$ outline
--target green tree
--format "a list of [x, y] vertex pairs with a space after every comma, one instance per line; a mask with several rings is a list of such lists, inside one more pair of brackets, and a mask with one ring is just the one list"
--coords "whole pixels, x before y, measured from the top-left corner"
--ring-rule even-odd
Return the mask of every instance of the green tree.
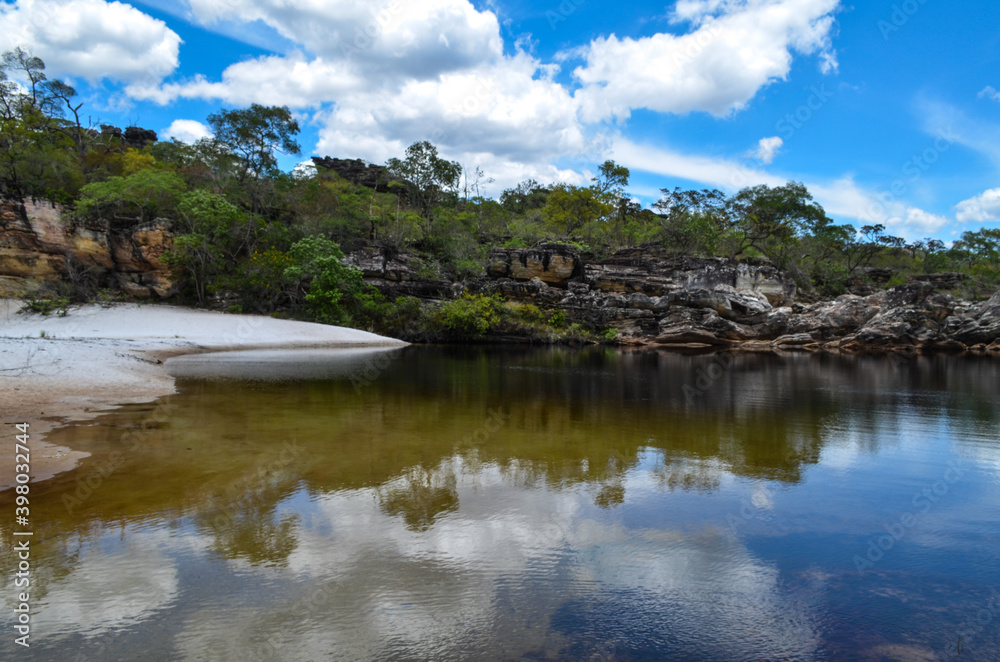
[[462, 175], [462, 168], [458, 162], [448, 161], [438, 156], [438, 149], [429, 141], [420, 141], [407, 148], [405, 158], [401, 160], [397, 158], [389, 159], [386, 166], [392, 174], [413, 184], [416, 190], [415, 194], [422, 214], [427, 222], [429, 231], [435, 216], [434, 209], [443, 200], [445, 195], [454, 192], [458, 186]]
[[730, 236], [732, 240], [733, 258], [737, 257], [752, 247], [769, 258], [780, 270], [788, 267], [799, 246], [799, 240], [802, 235], [812, 232], [815, 227], [829, 223], [822, 207], [814, 201], [805, 186], [795, 181], [782, 186], [773, 188], [766, 185], [761, 185], [744, 189], [737, 193], [731, 201], [734, 212], [731, 216]]
[[660, 234], [661, 242], [669, 249], [679, 254], [709, 257], [717, 255], [723, 235], [731, 225], [729, 203], [724, 193], [716, 189], [685, 190], [678, 187], [673, 190], [661, 189], [662, 197], [653, 206], [659, 213]]
[[277, 171], [277, 153], [296, 155], [302, 151], [294, 138], [300, 131], [299, 125], [288, 108], [253, 104], [248, 108], [231, 110], [224, 109], [207, 117], [208, 121], [214, 132], [214, 140], [223, 145], [240, 160], [242, 167], [236, 169], [233, 174], [241, 189], [248, 195], [250, 211], [257, 214], [261, 209], [264, 195], [267, 189], [266, 178], [274, 176]]
[[546, 224], [557, 234], [568, 238], [589, 224], [594, 224], [607, 216], [614, 209], [594, 187], [580, 187], [564, 184], [558, 184], [549, 192], [542, 214]]
[[961, 239], [954, 244], [953, 251], [966, 262], [968, 270], [974, 275], [990, 284], [1000, 283], [1000, 228], [984, 228], [977, 231], [967, 231], [963, 233]]
[[552, 189], [540, 186], [536, 180], [529, 179], [521, 182], [513, 188], [504, 190], [501, 195], [499, 202], [504, 209], [512, 214], [521, 215], [533, 210], [540, 210], [545, 206], [547, 198]]
[[[80, 125], [79, 112], [82, 105], [71, 103], [76, 90], [60, 81], [46, 79], [44, 61], [17, 47], [0, 55], [0, 195], [11, 198], [22, 198], [29, 195], [67, 201], [83, 183], [79, 162], [90, 136]], [[66, 109], [73, 112], [73, 123], [61, 118]]]
[[285, 270], [285, 278], [300, 285], [300, 289], [305, 292], [304, 297], [307, 309], [314, 319], [322, 323], [335, 325], [350, 323], [351, 315], [345, 304], [350, 300], [359, 298], [366, 293], [361, 271], [343, 263], [344, 254], [336, 243], [322, 237], [312, 236], [301, 239], [288, 251], [295, 265]]
[[203, 190], [198, 190], [184, 195], [177, 205], [178, 222], [182, 233], [175, 237], [173, 248], [166, 258], [172, 266], [188, 276], [194, 289], [199, 305], [204, 306], [217, 280], [224, 274], [233, 272], [239, 255], [249, 250], [248, 239], [254, 235], [252, 219], [247, 217], [246, 213], [219, 195]]
[[627, 167], [618, 165], [612, 160], [608, 160], [599, 166], [599, 176], [592, 179], [593, 185], [598, 194], [619, 198], [623, 196], [625, 189], [628, 185], [630, 176], [630, 171]]
[[172, 212], [186, 189], [185, 181], [175, 172], [147, 168], [127, 177], [112, 177], [104, 182], [95, 182], [82, 187], [76, 209], [79, 215], [91, 218], [104, 218], [117, 225], [141, 223]]

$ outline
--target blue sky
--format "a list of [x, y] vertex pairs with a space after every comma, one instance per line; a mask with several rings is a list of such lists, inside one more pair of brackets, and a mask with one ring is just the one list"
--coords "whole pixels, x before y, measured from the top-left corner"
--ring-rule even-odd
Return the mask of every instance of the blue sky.
[[[1000, 226], [1000, 6], [986, 2], [930, 0], [678, 0], [671, 2], [469, 0], [136, 0], [131, 4], [101, 0], [8, 0], [0, 4], [0, 49], [25, 46], [48, 62], [50, 74], [75, 84], [94, 123], [135, 124], [190, 142], [207, 133], [206, 116], [216, 110], [258, 103], [290, 106], [300, 120], [303, 153], [383, 162], [417, 140], [432, 139], [444, 155], [495, 179], [486, 189], [492, 196], [526, 178], [584, 184], [608, 157], [632, 169], [632, 192], [648, 205], [663, 187], [717, 187], [729, 191], [760, 183], [804, 182], [836, 221], [857, 225], [884, 223], [891, 233], [913, 239], [930, 236], [952, 241], [965, 230]], [[292, 168], [299, 159], [284, 158], [283, 166]]]

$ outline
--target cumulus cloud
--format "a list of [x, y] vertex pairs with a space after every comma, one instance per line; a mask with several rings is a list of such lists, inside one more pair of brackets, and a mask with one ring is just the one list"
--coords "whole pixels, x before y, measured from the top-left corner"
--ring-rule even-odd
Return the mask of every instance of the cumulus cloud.
[[181, 38], [161, 21], [153, 18], [126, 4], [99, 0], [19, 0], [12, 4], [0, 4], [0, 48], [6, 50], [20, 45], [44, 60], [49, 70], [57, 75], [81, 76], [91, 81], [103, 79], [157, 82], [177, 69]]
[[206, 138], [212, 135], [210, 128], [201, 122], [194, 120], [179, 119], [172, 122], [170, 126], [159, 133], [162, 137], [168, 139], [174, 139], [188, 144], [192, 144], [203, 138]]
[[986, 191], [980, 195], [961, 202], [956, 207], [956, 216], [958, 221], [965, 223], [977, 223], [1000, 222], [1000, 187]]
[[583, 103], [585, 119], [595, 121], [614, 117], [627, 118], [631, 110], [643, 108], [655, 111], [681, 114], [699, 111], [724, 116], [744, 108], [762, 87], [787, 77], [795, 52], [806, 55], [819, 54], [823, 72], [835, 70], [837, 61], [831, 43], [835, 12], [840, 0], [687, 0], [677, 5], [674, 12], [675, 22], [689, 22], [694, 29], [684, 34], [659, 33], [648, 37], [620, 39], [614, 35], [594, 40], [586, 51], [586, 64], [576, 69], [574, 75], [584, 86], [577, 94]]
[[779, 137], [767, 137], [760, 140], [754, 155], [758, 160], [765, 164], [771, 164], [785, 142]]
[[345, 63], [333, 63], [318, 59], [307, 61], [299, 54], [288, 56], [266, 56], [233, 64], [223, 72], [222, 80], [214, 82], [200, 76], [188, 81], [161, 85], [132, 85], [127, 90], [135, 98], [146, 99], [165, 104], [178, 98], [219, 100], [228, 104], [245, 105], [255, 102], [271, 105], [286, 105], [297, 108], [315, 107], [348, 91], [364, 87], [366, 81], [353, 73]]
[[499, 189], [531, 176], [543, 181], [583, 181], [578, 173], [550, 165], [561, 158], [585, 155], [594, 141], [580, 121], [577, 101], [568, 89], [552, 79], [559, 69], [520, 51], [505, 55], [498, 21], [491, 11], [478, 11], [468, 0], [429, 0], [419, 3], [394, 2], [371, 6], [338, 0], [323, 3], [268, 0], [189, 0], [193, 19], [207, 26], [220, 21], [262, 22], [298, 45], [294, 52], [251, 59], [230, 65], [216, 81], [201, 76], [165, 84], [134, 84], [126, 90], [134, 97], [166, 104], [178, 99], [217, 100], [229, 105], [266, 104], [311, 110], [321, 128], [316, 152], [364, 158], [379, 162], [402, 153], [413, 141], [427, 139], [436, 142], [443, 155], [471, 167], [484, 164]]
[[1000, 92], [991, 86], [987, 86], [978, 94], [978, 98], [985, 98], [1000, 102]]
[[630, 168], [664, 176], [681, 178], [732, 192], [742, 188], [762, 184], [774, 187], [786, 184], [789, 180], [802, 181], [828, 214], [839, 223], [852, 223], [856, 225], [883, 224], [893, 233], [911, 240], [942, 229], [951, 223], [949, 219], [906, 204], [903, 200], [886, 198], [882, 192], [864, 187], [849, 177], [831, 180], [811, 180], [798, 174], [785, 175], [772, 173], [754, 166], [752, 162], [716, 158], [689, 154], [643, 145], [619, 138], [613, 142], [612, 154], [616, 161]]
[[353, 59], [355, 65], [369, 72], [395, 77], [404, 76], [431, 78], [444, 72], [459, 70], [502, 54], [503, 44], [496, 15], [489, 11], [478, 11], [468, 0], [424, 0], [418, 3], [393, 0], [388, 2], [360, 3], [349, 0], [330, 0], [322, 2], [290, 2], [286, 0], [190, 0], [191, 11], [196, 20], [207, 25], [217, 21], [261, 22], [310, 53], [328, 60]]

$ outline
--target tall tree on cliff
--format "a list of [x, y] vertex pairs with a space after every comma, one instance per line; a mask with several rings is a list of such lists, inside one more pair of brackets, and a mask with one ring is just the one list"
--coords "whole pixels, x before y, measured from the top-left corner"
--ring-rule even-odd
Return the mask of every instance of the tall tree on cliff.
[[[75, 159], [81, 159], [86, 147], [88, 134], [81, 125], [79, 112], [82, 104], [72, 104], [75, 90], [61, 81], [48, 79], [45, 73], [45, 62], [19, 47], [0, 56], [0, 192], [4, 197], [19, 198], [32, 195], [63, 199], [84, 183], [80, 165]], [[73, 116], [72, 122], [62, 118], [67, 109]], [[70, 153], [75, 146], [76, 157]]]
[[437, 148], [429, 141], [420, 141], [407, 148], [405, 158], [401, 160], [397, 158], [389, 159], [386, 165], [390, 172], [400, 178], [411, 182], [416, 188], [416, 196], [422, 214], [426, 220], [429, 231], [434, 219], [434, 210], [447, 193], [455, 191], [460, 181], [462, 169], [459, 163], [439, 157]]
[[241, 160], [243, 168], [236, 170], [235, 177], [240, 189], [244, 189], [249, 197], [248, 205], [253, 214], [262, 211], [264, 195], [268, 189], [269, 180], [278, 171], [277, 153], [296, 155], [301, 154], [301, 148], [294, 138], [301, 130], [288, 107], [264, 106], [253, 103], [249, 108], [230, 110], [224, 109], [207, 117], [208, 121], [213, 130], [215, 139], [224, 145]]

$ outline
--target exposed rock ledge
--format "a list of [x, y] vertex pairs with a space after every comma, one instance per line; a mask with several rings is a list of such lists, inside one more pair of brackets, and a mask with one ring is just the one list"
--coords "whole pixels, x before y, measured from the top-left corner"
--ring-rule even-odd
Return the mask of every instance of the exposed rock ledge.
[[96, 275], [101, 286], [119, 288], [131, 296], [161, 298], [169, 297], [174, 291], [169, 269], [162, 261], [163, 255], [171, 248], [172, 238], [167, 220], [157, 220], [120, 232], [113, 232], [107, 223], [86, 224], [74, 221], [61, 205], [44, 201], [26, 200], [22, 203], [0, 200], [0, 296], [23, 294], [39, 282], [62, 280], [89, 270]]
[[[625, 344], [660, 346], [704, 345], [764, 349], [774, 348], [872, 350], [908, 349], [981, 350], [1000, 351], [1000, 291], [985, 303], [977, 304], [955, 298], [937, 288], [955, 283], [955, 278], [918, 278], [909, 283], [868, 296], [844, 295], [834, 300], [807, 305], [795, 301], [797, 292], [793, 281], [767, 263], [734, 263], [722, 258], [709, 259], [671, 256], [653, 249], [626, 249], [605, 260], [587, 261], [569, 246], [551, 244], [532, 249], [499, 249], [492, 252], [485, 277], [462, 285], [474, 292], [498, 292], [511, 299], [565, 311], [569, 319], [597, 329], [616, 328]], [[352, 254], [351, 261], [362, 268], [368, 281], [394, 293], [433, 298], [449, 298], [462, 289], [447, 282], [429, 283], [416, 277], [405, 255], [390, 258], [371, 251]]]
[[[433, 301], [459, 297], [463, 291], [500, 293], [509, 298], [565, 311], [567, 318], [596, 330], [618, 328], [622, 343], [661, 346], [696, 344], [714, 346], [819, 348], [823, 347], [874, 350], [898, 348], [943, 349], [1000, 349], [1000, 292], [986, 303], [974, 304], [946, 293], [962, 284], [961, 274], [918, 275], [911, 283], [865, 296], [851, 295], [809, 305], [798, 302], [795, 284], [771, 264], [673, 256], [655, 249], [626, 249], [604, 260], [585, 259], [573, 246], [549, 243], [532, 249], [497, 249], [491, 253], [484, 275], [466, 282], [421, 277], [418, 259], [375, 249], [352, 252], [347, 261], [363, 270], [366, 281], [391, 296], [410, 295]], [[0, 293], [20, 294], [40, 281], [66, 279], [74, 269], [92, 268], [103, 272], [103, 285], [117, 287], [134, 296], [166, 298], [175, 290], [162, 256], [172, 245], [167, 221], [157, 221], [117, 234], [106, 225], [77, 223], [57, 204], [29, 201], [22, 203], [0, 202]]]

